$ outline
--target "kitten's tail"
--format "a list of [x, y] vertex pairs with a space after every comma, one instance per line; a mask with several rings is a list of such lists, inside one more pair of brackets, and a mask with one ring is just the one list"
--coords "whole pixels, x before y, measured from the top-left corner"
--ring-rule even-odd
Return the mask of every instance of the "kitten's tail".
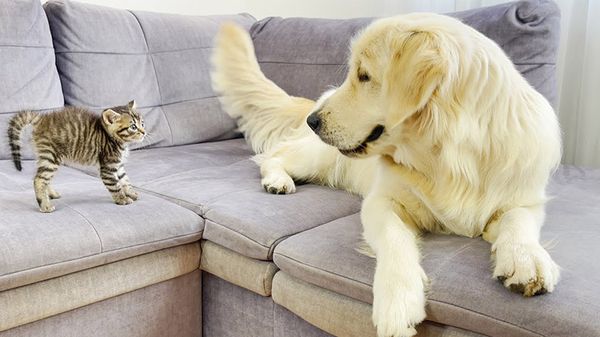
[[256, 153], [261, 153], [267, 151], [275, 144], [283, 140], [304, 123], [315, 102], [311, 100], [289, 96], [287, 93], [267, 78], [261, 71], [255, 55], [252, 41], [249, 35], [243, 28], [231, 23], [223, 25], [216, 39], [216, 48], [212, 58], [214, 69], [212, 73], [212, 82], [214, 90], [221, 95], [220, 100], [224, 109], [232, 118], [236, 119], [239, 128]]
[[22, 170], [21, 161], [21, 142], [20, 138], [22, 130], [24, 127], [30, 124], [34, 124], [40, 117], [39, 113], [31, 111], [24, 111], [18, 113], [10, 119], [8, 129], [8, 133], [9, 143], [11, 150], [13, 161], [17, 170], [20, 171]]

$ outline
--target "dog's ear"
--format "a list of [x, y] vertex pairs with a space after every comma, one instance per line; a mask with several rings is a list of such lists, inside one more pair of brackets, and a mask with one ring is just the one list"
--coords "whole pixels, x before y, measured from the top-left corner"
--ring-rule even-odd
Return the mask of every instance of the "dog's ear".
[[386, 119], [386, 128], [394, 128], [412, 115], [425, 107], [436, 89], [440, 86], [448, 70], [447, 59], [443, 57], [439, 39], [435, 34], [428, 32], [403, 32], [400, 36], [396, 36], [391, 39], [391, 46], [390, 50], [394, 53], [385, 75], [384, 88], [388, 103]]

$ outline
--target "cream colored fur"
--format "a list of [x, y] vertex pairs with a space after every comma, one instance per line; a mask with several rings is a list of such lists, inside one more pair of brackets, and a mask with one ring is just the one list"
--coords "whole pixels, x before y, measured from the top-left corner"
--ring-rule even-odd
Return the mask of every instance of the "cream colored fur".
[[[415, 326], [425, 318], [425, 290], [428, 280], [420, 264], [418, 237], [422, 231], [450, 233], [471, 237], [481, 236], [492, 244], [493, 276], [501, 279], [505, 286], [529, 296], [553, 290], [559, 278], [559, 269], [539, 242], [539, 233], [544, 220], [545, 189], [550, 175], [560, 161], [560, 132], [555, 114], [546, 99], [530, 86], [496, 44], [475, 30], [450, 17], [422, 13], [382, 19], [370, 25], [353, 41], [348, 76], [340, 87], [324, 95], [314, 107], [311, 101], [290, 97], [261, 73], [246, 31], [231, 25], [225, 26], [218, 37], [214, 61], [214, 88], [222, 94], [223, 107], [237, 122], [256, 152], [265, 188], [271, 193], [291, 193], [295, 191], [294, 179], [305, 180], [347, 190], [365, 196], [361, 212], [365, 239], [376, 255], [377, 263], [374, 279], [373, 320], [379, 336], [411, 336], [416, 333]], [[321, 122], [314, 134], [304, 121], [311, 111]], [[373, 141], [365, 142], [379, 125], [385, 131]]]

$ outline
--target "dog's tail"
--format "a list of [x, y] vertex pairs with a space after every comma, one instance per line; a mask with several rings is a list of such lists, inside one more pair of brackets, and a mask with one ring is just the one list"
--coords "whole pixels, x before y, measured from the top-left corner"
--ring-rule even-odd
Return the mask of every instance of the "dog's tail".
[[20, 154], [21, 146], [21, 135], [22, 129], [26, 126], [30, 124], [34, 124], [39, 118], [39, 114], [35, 112], [31, 111], [25, 111], [18, 113], [10, 119], [8, 129], [8, 138], [14, 164], [17, 170], [20, 171], [22, 170], [21, 159], [21, 152]]
[[257, 154], [267, 151], [275, 144], [285, 139], [304, 123], [309, 112], [314, 107], [314, 102], [303, 98], [292, 97], [270, 80], [261, 72], [250, 36], [244, 29], [234, 24], [228, 23], [223, 26], [217, 36], [215, 49], [212, 59], [213, 66], [212, 81], [214, 90], [221, 95], [220, 100], [225, 111], [233, 118], [237, 120], [239, 129]]

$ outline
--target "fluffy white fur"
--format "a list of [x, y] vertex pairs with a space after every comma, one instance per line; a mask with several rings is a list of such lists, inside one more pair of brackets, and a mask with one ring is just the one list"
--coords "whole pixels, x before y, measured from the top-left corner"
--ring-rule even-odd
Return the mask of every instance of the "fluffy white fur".
[[[224, 26], [218, 38], [214, 59], [213, 85], [222, 95], [223, 108], [234, 118], [257, 154], [265, 189], [272, 193], [291, 193], [295, 192], [294, 179], [308, 181], [347, 190], [365, 196], [361, 212], [365, 239], [376, 255], [377, 263], [374, 279], [373, 320], [379, 336], [411, 336], [416, 333], [415, 326], [425, 318], [425, 292], [427, 278], [420, 264], [418, 237], [422, 231], [450, 233], [472, 237], [481, 236], [492, 244], [493, 276], [502, 280], [505, 286], [529, 296], [553, 290], [559, 278], [559, 269], [539, 242], [540, 229], [544, 221], [545, 187], [561, 156], [560, 132], [555, 114], [546, 99], [530, 86], [496, 44], [475, 30], [448, 16], [421, 13], [378, 20], [365, 29], [353, 42], [348, 77], [337, 90], [326, 93], [317, 103], [289, 96], [263, 75], [256, 60], [250, 38], [245, 31], [232, 25]], [[313, 133], [304, 121], [310, 113], [321, 122]], [[385, 131], [378, 137], [372, 137], [377, 126]]]

